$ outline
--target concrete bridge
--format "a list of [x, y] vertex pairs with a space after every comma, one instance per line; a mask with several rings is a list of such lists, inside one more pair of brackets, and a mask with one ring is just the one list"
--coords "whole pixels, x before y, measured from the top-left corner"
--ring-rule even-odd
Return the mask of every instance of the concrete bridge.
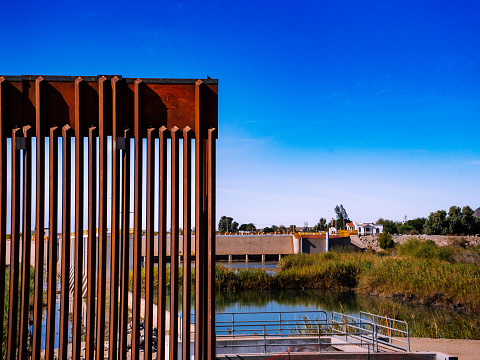
[[[326, 235], [307, 234], [297, 235], [287, 234], [264, 234], [260, 235], [216, 235], [216, 252], [217, 260], [278, 260], [283, 256], [300, 253], [319, 253], [328, 251], [329, 248], [336, 246], [344, 246], [350, 244], [350, 237], [329, 236], [328, 241]], [[84, 254], [83, 258], [86, 266], [88, 246], [87, 235], [84, 235]], [[10, 264], [10, 241], [7, 239], [6, 250], [6, 264]], [[130, 237], [130, 259], [129, 263], [133, 265], [133, 234]], [[34, 239], [31, 243], [31, 256], [30, 263], [34, 265], [35, 243]], [[110, 245], [110, 236], [107, 237], [107, 263], [109, 263], [111, 246]], [[146, 256], [146, 238], [142, 237], [142, 257]], [[183, 254], [183, 235], [179, 236], [179, 249], [181, 257]], [[195, 237], [193, 234], [191, 241], [192, 256], [195, 256]], [[154, 244], [154, 254], [158, 254], [158, 237], [155, 235]], [[61, 262], [61, 238], [58, 238], [59, 249], [58, 250], [58, 261]], [[167, 236], [167, 257], [170, 257], [170, 236]], [[72, 245], [71, 250], [71, 259], [73, 262], [74, 254], [74, 248]], [[45, 247], [48, 248], [48, 240], [45, 240]], [[47, 258], [45, 255], [44, 264], [46, 265]], [[107, 273], [110, 269], [107, 265]], [[73, 235], [70, 240], [74, 241]]]

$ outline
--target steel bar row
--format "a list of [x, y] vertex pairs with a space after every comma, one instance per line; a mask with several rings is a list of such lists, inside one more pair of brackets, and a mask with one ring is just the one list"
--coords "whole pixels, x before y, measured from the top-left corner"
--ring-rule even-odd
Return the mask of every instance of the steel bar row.
[[[0, 306], [0, 317], [5, 325], [0, 328], [0, 338], [7, 334], [6, 350], [0, 342], [0, 353], [6, 352], [6, 359], [68, 359], [126, 359], [129, 351], [132, 359], [152, 359], [155, 341], [158, 359], [179, 359], [190, 359], [190, 345], [193, 340], [195, 360], [214, 360], [215, 356], [215, 191], [217, 120], [217, 80], [125, 79], [119, 76], [78, 77], [0, 76], [0, 295], [5, 293], [7, 268], [9, 272], [9, 290]], [[142, 240], [145, 236], [145, 311], [141, 314], [142, 292]], [[178, 281], [180, 224], [183, 228], [183, 282]], [[170, 300], [167, 299], [167, 232], [170, 236]], [[195, 331], [191, 335], [191, 291], [195, 292]], [[154, 264], [158, 247], [158, 289], [154, 288]], [[191, 287], [192, 250], [195, 250], [195, 287]], [[42, 339], [42, 316], [46, 308], [46, 337]], [[158, 290], [157, 320], [154, 324], [154, 294]], [[191, 249], [191, 225], [195, 226], [195, 248]], [[31, 258], [34, 265], [33, 291], [30, 287]], [[181, 292], [183, 315], [179, 329], [179, 301]], [[142, 201], [142, 186], [146, 186], [146, 203]], [[56, 318], [57, 299], [60, 305], [60, 319]], [[133, 286], [129, 290], [129, 277], [132, 268]], [[30, 311], [30, 292], [33, 292], [33, 311]], [[165, 316], [168, 300], [170, 304], [170, 317]], [[144, 343], [140, 341], [144, 318]], [[35, 229], [34, 242], [31, 238], [32, 224]], [[195, 190], [195, 207], [190, 206]], [[131, 300], [131, 321], [129, 315], [129, 296]], [[129, 249], [133, 239], [133, 258]], [[193, 168], [192, 149], [196, 150]], [[48, 155], [44, 148], [48, 137]], [[168, 340], [169, 354], [164, 353]], [[133, 224], [129, 219], [133, 209]], [[167, 225], [167, 213], [172, 221]], [[83, 215], [87, 206], [86, 223]], [[131, 151], [135, 159], [131, 165]]]

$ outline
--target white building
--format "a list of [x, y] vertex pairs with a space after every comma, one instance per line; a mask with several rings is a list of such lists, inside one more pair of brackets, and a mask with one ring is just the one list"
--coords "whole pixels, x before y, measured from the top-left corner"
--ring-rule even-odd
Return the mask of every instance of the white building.
[[358, 231], [358, 235], [377, 235], [383, 232], [383, 225], [376, 224], [372, 223], [352, 222], [353, 223], [348, 223], [346, 224], [347, 230], [356, 230]]

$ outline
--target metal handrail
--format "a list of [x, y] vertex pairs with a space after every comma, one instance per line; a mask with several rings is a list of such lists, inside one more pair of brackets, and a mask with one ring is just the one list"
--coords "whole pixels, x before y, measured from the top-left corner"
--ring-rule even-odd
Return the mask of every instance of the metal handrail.
[[[381, 338], [376, 340], [378, 344], [379, 343], [393, 347], [403, 350], [410, 351], [410, 346], [409, 327], [407, 322], [400, 320], [388, 317], [370, 313], [362, 311], [360, 311], [360, 318], [375, 323], [377, 330], [377, 338], [378, 336], [378, 328], [385, 330], [386, 334], [381, 334]], [[405, 341], [403, 338], [393, 336], [397, 333], [403, 334], [406, 339]], [[405, 347], [393, 343], [394, 341], [400, 343], [405, 344]], [[387, 325], [384, 325], [379, 321], [385, 321]], [[398, 328], [403, 325], [404, 329]], [[386, 338], [388, 339], [388, 341], [382, 340]], [[367, 320], [370, 318], [371, 320]]]
[[[373, 333], [373, 324], [367, 323], [364, 325], [371, 326], [370, 330], [357, 326], [352, 326], [352, 323], [335, 321], [329, 322], [318, 322], [314, 325], [307, 323], [307, 325], [312, 325], [312, 327], [306, 329], [299, 326], [305, 325], [305, 320], [296, 320], [297, 327], [293, 329], [291, 328], [286, 329], [282, 327], [284, 320], [268, 324], [260, 324], [257, 322], [249, 324], [243, 323], [244, 330], [238, 330], [244, 332], [235, 334], [227, 324], [217, 324], [217, 339], [229, 339], [248, 338], [262, 341], [256, 345], [263, 347], [265, 354], [268, 347], [293, 346], [298, 346], [298, 343], [285, 341], [281, 342], [275, 342], [276, 339], [285, 339], [299, 337], [312, 340], [309, 342], [303, 342], [302, 345], [319, 346], [319, 351], [321, 351], [321, 346], [351, 346], [355, 345], [365, 347], [369, 350], [374, 349], [374, 345], [373, 341], [365, 342], [357, 331], [346, 333], [335, 328], [338, 327], [352, 327], [365, 332]], [[322, 341], [322, 338], [333, 337], [339, 334], [339, 332], [343, 335], [347, 335], [344, 343], [336, 343], [332, 344]], [[234, 348], [251, 347], [252, 343], [229, 343], [226, 347]], [[353, 337], [357, 334], [356, 341], [348, 340], [348, 336]], [[273, 331], [280, 329], [280, 331], [272, 333], [269, 327], [273, 327]], [[281, 330], [290, 330], [288, 333]], [[217, 347], [221, 347], [217, 342]], [[227, 334], [220, 334], [225, 332]]]
[[[331, 319], [328, 319], [326, 311], [313, 311], [297, 312], [291, 311], [289, 312], [260, 312], [238, 313], [221, 313], [221, 315], [231, 316], [231, 320], [216, 321], [216, 328], [217, 338], [229, 338], [233, 339], [247, 337], [264, 341], [259, 346], [263, 345], [264, 351], [267, 352], [267, 346], [294, 346], [298, 344], [289, 342], [275, 343], [275, 339], [301, 337], [312, 340], [308, 345], [317, 346], [323, 346], [322, 337], [333, 337], [346, 340], [344, 345], [357, 345], [366, 347], [377, 352], [380, 344], [406, 351], [410, 351], [408, 324], [404, 321], [364, 312], [360, 312], [360, 317], [335, 312], [331, 312]], [[258, 320], [258, 314], [277, 314], [279, 319]], [[287, 317], [292, 314], [305, 316], [300, 319], [292, 319]], [[229, 347], [244, 347], [249, 346], [244, 344], [230, 344]], [[316, 318], [311, 320], [306, 315], [315, 314]], [[399, 333], [406, 336], [407, 340], [401, 337], [394, 336]], [[249, 316], [255, 320], [237, 318]], [[398, 343], [406, 345], [401, 347]], [[340, 345], [336, 343], [331, 346]]]
[[[288, 316], [293, 314], [294, 315], [319, 315], [321, 318], [317, 321], [326, 321], [328, 317], [326, 311], [320, 310], [310, 310], [308, 311], [302, 311], [301, 313], [296, 311], [276, 311], [254, 312], [235, 313], [233, 312], [218, 313], [217, 318], [222, 315], [227, 315], [231, 316], [231, 322], [227, 321], [216, 321], [216, 324], [231, 324], [233, 334], [235, 331], [235, 327], [243, 325], [246, 323], [251, 323], [255, 321], [243, 319], [236, 320], [236, 317], [251, 317], [253, 316], [258, 317], [258, 315], [278, 315], [278, 320], [281, 324], [283, 320], [284, 321], [292, 321], [297, 319], [289, 319]], [[266, 323], [276, 320], [264, 320], [257, 322]], [[303, 319], [300, 320], [303, 321]]]

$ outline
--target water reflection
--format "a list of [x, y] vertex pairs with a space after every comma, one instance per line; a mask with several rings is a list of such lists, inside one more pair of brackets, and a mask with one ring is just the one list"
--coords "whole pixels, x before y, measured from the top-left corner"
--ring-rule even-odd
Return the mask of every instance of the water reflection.
[[252, 269], [252, 268], [264, 270], [269, 274], [275, 274], [277, 269], [278, 261], [269, 261], [259, 262], [255, 261], [255, 262], [251, 261], [247, 262], [243, 261], [223, 262], [217, 262], [227, 268], [230, 268], [235, 270], [244, 269]]
[[248, 291], [241, 291], [217, 292], [216, 297], [216, 313], [233, 312], [278, 311], [302, 311], [323, 310], [328, 312], [337, 311], [356, 316], [361, 311], [369, 312], [394, 318], [408, 322], [411, 330], [411, 336], [441, 338], [480, 339], [480, 319], [477, 314], [467, 313], [447, 308], [439, 308], [408, 304], [404, 302], [381, 298], [376, 296], [358, 295], [351, 291], [297, 290], [293, 291]]

